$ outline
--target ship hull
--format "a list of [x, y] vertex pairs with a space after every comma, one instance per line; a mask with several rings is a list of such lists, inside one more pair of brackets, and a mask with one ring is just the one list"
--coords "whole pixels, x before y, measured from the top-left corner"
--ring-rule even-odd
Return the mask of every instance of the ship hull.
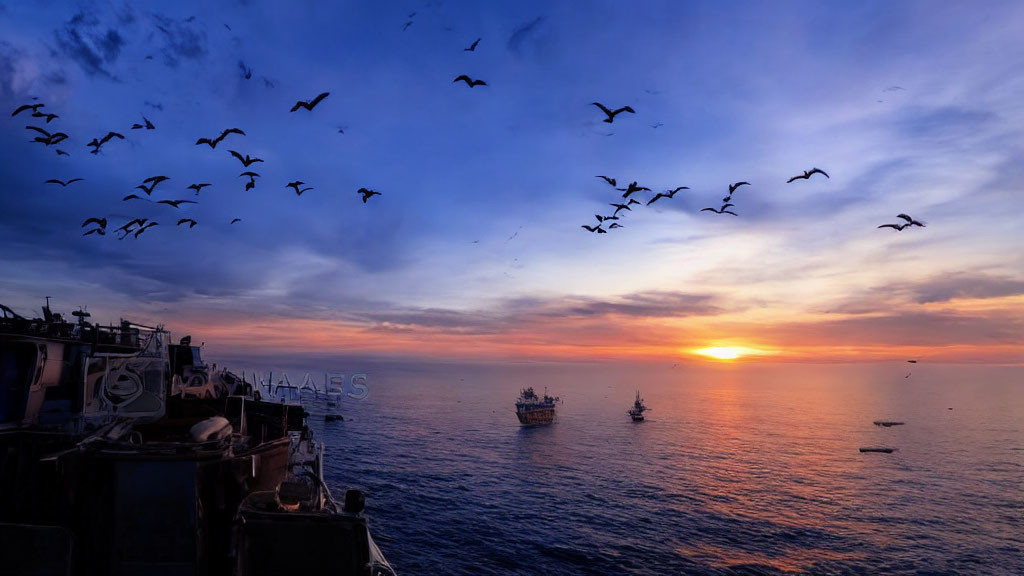
[[541, 408], [517, 411], [517, 416], [520, 424], [526, 426], [550, 424], [554, 422], [555, 416], [555, 409], [553, 408]]

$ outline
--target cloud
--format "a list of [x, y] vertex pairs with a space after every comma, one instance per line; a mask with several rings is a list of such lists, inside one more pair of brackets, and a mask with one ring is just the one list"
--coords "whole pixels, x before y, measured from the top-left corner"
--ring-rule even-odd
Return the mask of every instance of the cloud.
[[56, 38], [60, 50], [79, 64], [86, 73], [93, 76], [98, 75], [113, 79], [117, 79], [109, 67], [115, 63], [119, 56], [125, 41], [116, 28], [103, 26], [97, 16], [79, 12], [67, 22], [64, 28], [56, 31]]
[[161, 51], [166, 65], [175, 69], [183, 60], [199, 60], [207, 54], [207, 39], [204, 31], [192, 25], [193, 18], [179, 21], [159, 14], [152, 14], [155, 21], [154, 26], [159, 32], [163, 39], [163, 47]]

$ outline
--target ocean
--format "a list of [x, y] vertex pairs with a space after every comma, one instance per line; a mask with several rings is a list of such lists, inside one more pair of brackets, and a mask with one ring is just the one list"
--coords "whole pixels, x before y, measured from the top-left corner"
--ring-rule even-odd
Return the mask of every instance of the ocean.
[[[327, 482], [339, 500], [349, 486], [365, 489], [372, 534], [400, 575], [471, 574], [1024, 574], [1024, 372], [1021, 368], [892, 363], [865, 365], [785, 365], [751, 364], [636, 366], [539, 364], [381, 368], [367, 372], [365, 400], [348, 399], [337, 408], [347, 420], [324, 423], [324, 402], [310, 404], [312, 428], [325, 441]], [[554, 425], [526, 428], [519, 426], [512, 403], [524, 385], [562, 398]], [[633, 423], [626, 413], [638, 388], [651, 409], [645, 422]], [[861, 446], [892, 446], [892, 454], [858, 452]], [[879, 427], [872, 421], [903, 420], [903, 426]]]

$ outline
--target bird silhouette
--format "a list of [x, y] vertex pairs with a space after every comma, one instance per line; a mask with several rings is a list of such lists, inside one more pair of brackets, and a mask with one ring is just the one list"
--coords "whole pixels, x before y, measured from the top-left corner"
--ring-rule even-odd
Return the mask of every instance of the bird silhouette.
[[62, 181], [58, 179], [51, 179], [43, 182], [49, 184], [58, 184], [62, 187], [65, 187], [75, 182], [85, 180], [82, 178], [73, 178], [66, 181]]
[[179, 208], [180, 204], [187, 203], [199, 203], [191, 200], [161, 200], [156, 203], [169, 205], [175, 208]]
[[877, 227], [878, 228], [885, 228], [887, 227], [892, 228], [897, 231], [901, 231], [911, 225], [908, 223], [903, 223], [901, 224], [884, 224]]
[[905, 220], [908, 225], [915, 225], [921, 227], [925, 227], [925, 223], [916, 220], [904, 213], [902, 213], [897, 215], [897, 217]]
[[456, 77], [453, 81], [453, 83], [457, 83], [459, 81], [463, 81], [471, 88], [478, 86], [487, 86], [487, 83], [485, 81], [477, 79], [478, 80], [471, 79], [468, 75], [463, 74]]
[[239, 222], [242, 220], [239, 218], [235, 218], [229, 223], [232, 224], [232, 225], [237, 222]]
[[594, 176], [604, 180], [612, 186], [614, 187], [617, 186], [617, 182], [615, 178], [610, 178], [606, 176], [600, 175], [596, 176]]
[[148, 221], [148, 218], [137, 218], [130, 221], [124, 225], [114, 231], [117, 232], [122, 231], [126, 233], [120, 238], [122, 239], [133, 231], [132, 229], [136, 225], [140, 226], [144, 224]]
[[733, 193], [734, 193], [737, 188], [743, 185], [750, 185], [750, 183], [745, 181], [735, 183], [729, 185], [729, 192], [730, 198]]
[[602, 121], [609, 123], [613, 123], [615, 116], [623, 112], [636, 113], [630, 106], [624, 106], [620, 108], [613, 111], [609, 109], [603, 105], [597, 102], [592, 102], [592, 104], [598, 107], [606, 114], [607, 118]]
[[631, 207], [627, 204], [623, 204], [613, 203], [610, 205], [616, 208], [615, 213], [614, 211], [613, 215], [617, 215], [619, 211], [624, 210], [631, 211]]
[[613, 222], [609, 227], [609, 229], [620, 228], [625, 227], [620, 224], [616, 222]]
[[680, 186], [672, 190], [668, 190], [667, 189], [666, 194], [669, 198], [673, 198], [675, 194], [682, 190], [690, 188], [686, 186]]
[[625, 188], [617, 188], [617, 190], [624, 191], [623, 198], [628, 198], [632, 194], [641, 191], [650, 191], [650, 189], [646, 187], [642, 187], [638, 185], [636, 181], [634, 181]]
[[248, 183], [246, 183], [245, 188], [246, 191], [253, 189], [255, 186], [255, 178], [260, 177], [260, 174], [256, 173], [252, 171], [248, 171], [240, 174], [239, 177], [248, 176], [250, 179]]
[[651, 199], [646, 203], [646, 205], [650, 205], [656, 201], [661, 198], [671, 198], [671, 196], [667, 194], [661, 193], [659, 192]]
[[38, 108], [46, 106], [42, 103], [36, 103], [34, 104], [30, 104], [22, 105], [15, 109], [11, 115], [12, 117], [16, 116], [22, 112], [26, 110], [30, 110], [34, 113], [38, 112]]
[[37, 111], [32, 112], [32, 117], [41, 118], [45, 118], [45, 123], [47, 124], [54, 119], [59, 118], [59, 115], [55, 114], [50, 114], [44, 113]]
[[143, 117], [144, 124], [135, 123], [132, 125], [132, 129], [141, 129], [152, 130], [156, 128], [144, 115]]
[[813, 174], [818, 173], [823, 174], [827, 179], [830, 176], [822, 170], [817, 168], [813, 168], [810, 170], [804, 170], [803, 174], [792, 177], [787, 180], [787, 183], [790, 183], [798, 179], [809, 179]]
[[105, 229], [107, 225], [107, 218], [102, 218], [90, 217], [82, 223], [81, 227], [84, 227], [90, 224], [97, 224], [101, 228]]
[[245, 135], [245, 132], [237, 128], [230, 128], [223, 131], [220, 135], [213, 139], [207, 138], [200, 138], [196, 141], [196, 145], [205, 144], [209, 145], [213, 149], [230, 134], [234, 134]]
[[137, 199], [146, 200], [136, 194], [128, 194], [130, 195], [126, 195], [123, 199], [123, 201], [125, 201], [133, 199]]
[[70, 156], [70, 154], [65, 151], [61, 149], [56, 149], [56, 154], [59, 156]]
[[301, 196], [302, 193], [313, 189], [313, 187], [300, 188], [305, 183], [301, 181], [295, 181], [287, 184], [286, 187], [293, 188], [297, 195]]
[[[165, 176], [153, 176], [145, 179], [142, 185], [136, 186], [136, 189], [140, 189], [144, 191], [147, 195], [151, 195], [152, 192], [158, 184], [164, 181], [169, 180], [169, 178]], [[147, 188], [146, 184], [150, 184]]]
[[330, 92], [324, 92], [309, 101], [297, 101], [289, 111], [294, 112], [300, 108], [304, 108], [309, 111], [313, 111], [311, 110], [324, 99], [329, 96]]
[[468, 48], [464, 48], [464, 51], [474, 51], [481, 40], [481, 38], [477, 38]]
[[709, 211], [714, 212], [718, 214], [730, 214], [736, 216], [738, 215], [733, 212], [725, 209], [732, 205], [727, 204], [718, 209], [707, 207], [709, 208], [704, 208], [700, 211]]
[[98, 154], [102, 146], [113, 138], [124, 139], [123, 135], [119, 133], [110, 131], [99, 140], [95, 138], [89, 143], [87, 145], [95, 148], [91, 152], [93, 155]]
[[134, 238], [139, 238], [140, 235], [151, 227], [159, 225], [159, 222], [149, 222], [138, 229], [134, 234]]
[[182, 224], [187, 222], [190, 223], [189, 226], [190, 229], [194, 227], [197, 223], [194, 219], [186, 218], [182, 218], [184, 219], [180, 219], [177, 223], [177, 226], [181, 226]]
[[42, 143], [46, 146], [54, 145], [68, 138], [67, 133], [59, 132], [51, 133], [42, 128], [34, 126], [25, 126], [26, 129], [35, 131], [43, 135], [35, 137], [32, 141]]
[[600, 225], [595, 227], [594, 226], [582, 225], [581, 227], [593, 233], [595, 232], [598, 233], [607, 233], [607, 231], [603, 229]]
[[229, 150], [229, 153], [234, 157], [241, 161], [244, 167], [248, 168], [251, 164], [259, 162], [263, 163], [263, 160], [259, 158], [255, 158], [251, 157], [247, 154], [243, 157], [239, 152], [233, 150]]
[[198, 183], [196, 184], [190, 184], [187, 188], [195, 191], [195, 195], [198, 196], [201, 189], [205, 187], [212, 185], [208, 183]]
[[357, 190], [357, 193], [362, 195], [362, 200], [365, 205], [369, 198], [375, 195], [381, 195], [383, 194], [371, 189], [361, 188]]

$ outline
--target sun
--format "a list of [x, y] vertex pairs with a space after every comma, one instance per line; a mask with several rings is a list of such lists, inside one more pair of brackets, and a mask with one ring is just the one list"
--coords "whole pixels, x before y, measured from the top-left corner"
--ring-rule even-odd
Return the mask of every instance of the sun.
[[696, 350], [694, 350], [695, 353], [720, 360], [733, 360], [739, 358], [743, 349], [736, 347], [712, 347]]

